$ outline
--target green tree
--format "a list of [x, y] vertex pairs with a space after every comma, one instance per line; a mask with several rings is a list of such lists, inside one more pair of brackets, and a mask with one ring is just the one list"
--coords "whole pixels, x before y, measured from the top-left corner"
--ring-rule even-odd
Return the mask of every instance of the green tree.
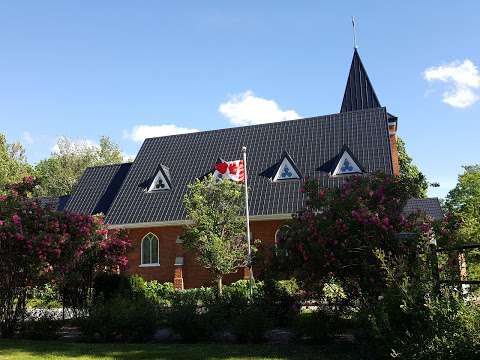
[[464, 172], [459, 175], [457, 185], [448, 193], [446, 204], [449, 210], [460, 219], [460, 225], [459, 234], [463, 241], [472, 242], [478, 242], [480, 239], [480, 165], [473, 165], [469, 166], [464, 166]]
[[186, 209], [188, 219], [193, 223], [185, 227], [182, 237], [186, 248], [197, 254], [197, 259], [203, 266], [211, 271], [217, 283], [219, 293], [222, 294], [222, 280], [223, 276], [247, 265], [247, 257], [248, 247], [245, 238], [245, 221], [241, 215], [245, 210], [243, 188], [241, 184], [231, 181], [219, 181], [210, 175], [201, 181], [197, 180], [188, 186], [187, 192], [184, 198], [184, 205]]
[[[416, 252], [420, 245], [428, 244], [422, 235], [431, 231], [429, 223], [422, 218], [416, 218], [416, 214], [406, 219], [402, 213], [402, 209], [411, 195], [411, 185], [403, 178], [378, 173], [367, 176], [354, 176], [346, 178], [343, 184], [337, 188], [323, 188], [321, 183], [316, 179], [306, 180], [303, 190], [307, 199], [305, 208], [294, 215], [277, 246], [281, 251], [277, 251], [272, 258], [272, 266], [284, 278], [294, 277], [305, 290], [314, 295], [323, 296], [325, 286], [333, 280], [349, 294], [345, 301], [359, 305], [370, 306], [385, 290], [386, 285], [384, 275], [374, 251], [379, 249], [396, 256], [410, 256], [411, 261], [416, 259]], [[401, 239], [397, 235], [401, 232], [422, 234], [421, 240]]]
[[0, 192], [4, 192], [7, 185], [19, 182], [26, 176], [30, 175], [32, 171], [31, 166], [27, 163], [25, 155], [25, 150], [21, 144], [17, 142], [11, 144], [7, 143], [6, 136], [0, 133]]
[[114, 164], [123, 162], [122, 154], [118, 145], [114, 143], [107, 137], [101, 137], [99, 147], [88, 143], [76, 143], [65, 137], [60, 137], [57, 143], [57, 148], [50, 157], [39, 162], [35, 168], [36, 176], [40, 183], [37, 195], [46, 196], [58, 196], [70, 194], [73, 190], [77, 182], [87, 167]]
[[416, 185], [411, 189], [411, 197], [418, 198], [425, 198], [427, 195], [427, 190], [429, 185], [425, 176], [413, 162], [413, 160], [408, 154], [406, 150], [405, 142], [399, 137], [397, 139], [397, 146], [399, 162], [400, 172], [400, 176], [410, 180], [409, 182]]

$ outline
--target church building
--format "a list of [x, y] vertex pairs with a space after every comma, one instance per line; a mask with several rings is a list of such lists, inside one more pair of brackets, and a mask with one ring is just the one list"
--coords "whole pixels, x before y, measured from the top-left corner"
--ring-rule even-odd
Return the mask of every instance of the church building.
[[[129, 254], [129, 273], [138, 274], [146, 279], [173, 282], [176, 288], [189, 288], [211, 285], [211, 276], [196, 260], [194, 255], [185, 251], [179, 236], [187, 223], [183, 200], [188, 184], [212, 172], [217, 159], [235, 160], [240, 158], [242, 146], [246, 146], [248, 154], [247, 163], [250, 209], [251, 237], [273, 246], [282, 224], [304, 205], [304, 196], [300, 190], [304, 177], [317, 178], [325, 188], [337, 186], [349, 175], [371, 173], [379, 171], [394, 175], [400, 174], [396, 139], [397, 117], [389, 113], [380, 103], [358, 53], [355, 48], [341, 107], [339, 113], [295, 120], [145, 139], [133, 163], [87, 168], [75, 190], [62, 207], [67, 211], [88, 214], [103, 213], [111, 226], [128, 229], [133, 246]], [[226, 278], [227, 283], [244, 277], [243, 270]], [[433, 204], [434, 210], [438, 213], [439, 205]]]

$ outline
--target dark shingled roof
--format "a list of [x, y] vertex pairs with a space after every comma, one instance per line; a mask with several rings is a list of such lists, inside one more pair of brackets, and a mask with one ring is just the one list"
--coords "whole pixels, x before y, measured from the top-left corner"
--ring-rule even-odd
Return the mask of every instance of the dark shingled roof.
[[88, 214], [98, 214], [100, 213], [107, 214], [109, 209], [129, 170], [132, 164], [130, 163], [109, 165], [87, 168], [78, 183], [72, 195], [70, 200], [65, 208], [66, 211]]
[[38, 198], [38, 200], [40, 204], [40, 206], [45, 207], [50, 207], [55, 210], [59, 211], [63, 211], [64, 210], [67, 203], [70, 198], [70, 195], [64, 195], [66, 196], [52, 197], [42, 197]]
[[[291, 155], [303, 176], [318, 177], [323, 186], [338, 186], [343, 180], [315, 170], [337, 156], [346, 144], [367, 172], [382, 171], [391, 175], [392, 169], [387, 123], [387, 113], [384, 107], [317, 117], [257, 125], [147, 139], [142, 146], [107, 214], [107, 223], [118, 224], [161, 222], [183, 220], [185, 216], [183, 198], [188, 184], [210, 171], [217, 158], [235, 160], [240, 158], [242, 146], [247, 146], [249, 186], [251, 190], [250, 211], [252, 215], [291, 214], [303, 206], [303, 196], [300, 191], [301, 181], [272, 182], [259, 174], [276, 164], [284, 151]], [[68, 206], [68, 210], [91, 213], [98, 205], [99, 200], [104, 194], [117, 167], [88, 169], [82, 178]], [[169, 167], [172, 186], [170, 191], [146, 192], [148, 180], [153, 178], [160, 164]]]
[[439, 220], [443, 219], [444, 214], [439, 200], [438, 198], [427, 198], [417, 199], [413, 198], [408, 200], [402, 212], [407, 216], [413, 213], [421, 212], [432, 218], [434, 220]]
[[377, 108], [381, 106], [379, 101], [358, 53], [357, 49], [355, 49], [346, 86], [340, 112], [345, 112], [373, 108]]

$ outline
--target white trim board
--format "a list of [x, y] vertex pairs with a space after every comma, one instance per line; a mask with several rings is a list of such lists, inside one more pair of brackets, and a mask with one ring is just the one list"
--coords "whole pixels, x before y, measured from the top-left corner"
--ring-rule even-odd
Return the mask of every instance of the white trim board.
[[[152, 227], [156, 227], [179, 226], [183, 226], [191, 224], [191, 221], [185, 220], [179, 220], [175, 221], [155, 222], [134, 223], [128, 224], [109, 225], [110, 229], [130, 229]], [[291, 219], [292, 214], [273, 214], [269, 215], [258, 215], [250, 217], [251, 222], [254, 221], [284, 220]]]

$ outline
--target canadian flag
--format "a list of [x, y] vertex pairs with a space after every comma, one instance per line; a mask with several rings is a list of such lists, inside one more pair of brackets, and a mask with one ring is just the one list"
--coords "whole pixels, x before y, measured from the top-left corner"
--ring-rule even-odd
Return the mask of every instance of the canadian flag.
[[245, 178], [244, 161], [242, 160], [224, 161], [226, 160], [219, 159], [215, 165], [214, 177], [218, 179], [229, 179], [238, 182], [244, 182]]

